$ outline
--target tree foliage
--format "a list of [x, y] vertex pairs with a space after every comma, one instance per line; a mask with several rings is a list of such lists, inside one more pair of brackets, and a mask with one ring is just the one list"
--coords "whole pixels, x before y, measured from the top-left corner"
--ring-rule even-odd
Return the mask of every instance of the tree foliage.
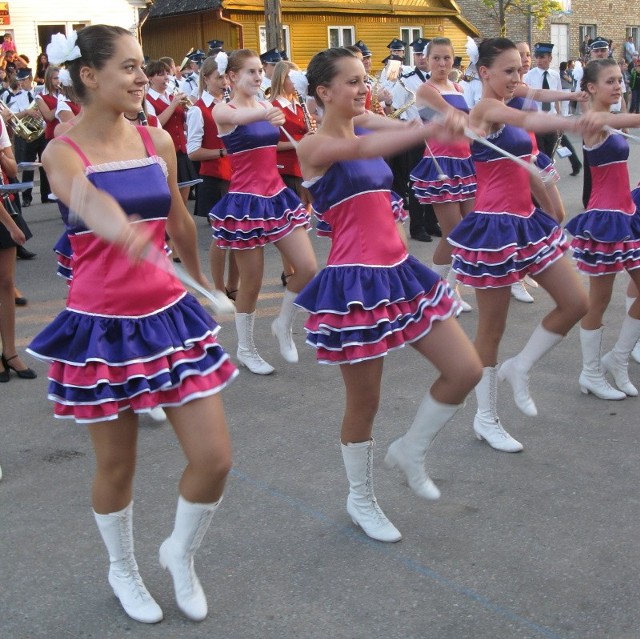
[[506, 22], [506, 17], [508, 13], [520, 13], [526, 15], [530, 15], [535, 22], [538, 28], [542, 28], [546, 20], [550, 15], [563, 9], [561, 3], [556, 0], [482, 0], [485, 5], [494, 12], [498, 20], [500, 27], [500, 35], [504, 37], [507, 35]]

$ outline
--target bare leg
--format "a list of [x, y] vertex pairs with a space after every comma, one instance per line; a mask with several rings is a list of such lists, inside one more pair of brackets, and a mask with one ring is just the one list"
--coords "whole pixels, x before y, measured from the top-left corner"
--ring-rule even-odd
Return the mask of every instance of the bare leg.
[[433, 263], [439, 265], [451, 265], [451, 246], [447, 239], [452, 231], [462, 219], [461, 206], [459, 202], [448, 202], [450, 203], [434, 204], [433, 207], [442, 233], [433, 255]]
[[482, 363], [483, 367], [494, 367], [497, 363], [500, 343], [505, 330], [510, 300], [510, 287], [475, 289], [478, 308], [478, 322], [474, 344]]
[[[8, 359], [17, 353], [15, 338], [15, 296], [14, 298], [16, 251], [15, 247], [6, 249], [0, 249], [0, 337], [2, 344], [2, 352]], [[26, 370], [26, 366], [19, 356], [11, 360], [11, 365], [18, 370]], [[5, 369], [0, 362], [0, 373]]]
[[264, 260], [263, 247], [257, 247], [253, 249], [241, 250], [234, 250], [235, 257], [240, 277], [240, 285], [236, 297], [236, 308], [238, 312], [245, 313], [253, 313], [256, 308], [256, 304], [263, 280]]
[[582, 319], [580, 324], [582, 329], [589, 330], [598, 330], [603, 324], [603, 317], [610, 302], [613, 290], [615, 274], [590, 277], [589, 282], [589, 306], [588, 311]]
[[297, 293], [310, 281], [317, 271], [317, 263], [313, 249], [307, 233], [303, 228], [299, 227], [274, 244], [283, 255], [283, 264], [288, 263], [293, 270], [293, 274], [287, 279], [287, 288], [291, 291]]

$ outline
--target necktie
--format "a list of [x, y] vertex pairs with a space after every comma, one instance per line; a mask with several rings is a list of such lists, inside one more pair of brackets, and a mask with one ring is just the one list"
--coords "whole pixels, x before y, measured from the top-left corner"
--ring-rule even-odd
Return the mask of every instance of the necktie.
[[[548, 71], [544, 71], [543, 74], [542, 88], [545, 89], [549, 89], [548, 76]], [[542, 102], [542, 111], [547, 112], [551, 111], [551, 104], [548, 102]]]

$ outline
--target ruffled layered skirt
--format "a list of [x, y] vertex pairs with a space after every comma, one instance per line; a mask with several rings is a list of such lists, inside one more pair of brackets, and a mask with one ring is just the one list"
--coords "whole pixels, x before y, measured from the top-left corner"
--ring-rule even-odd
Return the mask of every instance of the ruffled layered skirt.
[[220, 392], [237, 374], [237, 370], [215, 338], [219, 327], [191, 294], [186, 294], [167, 307], [145, 316], [128, 318], [89, 314], [67, 309], [33, 340], [28, 349], [31, 354], [50, 363], [48, 398], [55, 402], [55, 417], [73, 418], [81, 424], [116, 419], [120, 411], [130, 409], [136, 412], [147, 412], [155, 406], [178, 406], [194, 399]]
[[311, 314], [305, 325], [308, 344], [317, 349], [317, 358], [320, 363], [331, 364], [355, 363], [383, 356], [388, 352], [420, 339], [430, 331], [435, 321], [447, 319], [458, 314], [459, 306], [446, 282], [411, 255], [394, 266], [335, 265], [324, 268], [303, 290], [296, 299], [296, 304]]
[[629, 214], [619, 211], [590, 209], [573, 218], [565, 227], [573, 237], [570, 245], [579, 270], [591, 276], [614, 274], [621, 271], [640, 268], [640, 212]]
[[444, 157], [435, 157], [442, 173], [440, 173], [432, 157], [425, 156], [412, 171], [410, 177], [415, 195], [421, 204], [433, 204], [462, 201], [474, 198], [477, 185], [474, 165], [471, 157], [466, 158]]
[[457, 280], [473, 288], [490, 288], [508, 286], [519, 281], [527, 274], [536, 275], [560, 258], [569, 246], [560, 226], [545, 212], [537, 208], [527, 217], [506, 213], [492, 213], [474, 212], [464, 217], [447, 239], [453, 246], [453, 267], [457, 274]]
[[307, 211], [297, 195], [286, 187], [273, 196], [261, 196], [247, 193], [229, 192], [214, 206], [209, 215], [214, 237], [217, 241], [217, 246], [224, 249], [250, 249], [280, 240], [298, 227], [308, 227], [309, 216]]

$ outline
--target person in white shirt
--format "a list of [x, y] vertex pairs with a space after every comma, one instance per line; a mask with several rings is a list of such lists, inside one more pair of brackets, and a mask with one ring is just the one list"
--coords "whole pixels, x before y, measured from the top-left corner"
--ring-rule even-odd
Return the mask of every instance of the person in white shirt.
[[638, 53], [634, 42], [633, 36], [629, 36], [626, 41], [624, 47], [624, 51], [625, 59], [627, 63], [632, 63], [634, 55]]
[[271, 87], [271, 78], [276, 64], [282, 60], [281, 54], [275, 47], [263, 53], [259, 56], [261, 61], [264, 73], [260, 89], [259, 99], [270, 99]]

